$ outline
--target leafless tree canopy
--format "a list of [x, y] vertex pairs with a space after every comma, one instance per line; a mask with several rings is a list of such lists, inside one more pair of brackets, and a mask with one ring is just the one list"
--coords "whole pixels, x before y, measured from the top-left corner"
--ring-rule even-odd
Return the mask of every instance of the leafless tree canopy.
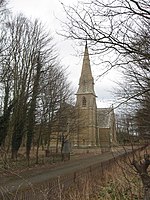
[[122, 88], [124, 89], [119, 94], [122, 99], [122, 103], [131, 101], [132, 103], [140, 105], [147, 101], [148, 101], [150, 88], [149, 86], [150, 70], [149, 66], [150, 54], [150, 44], [149, 46], [150, 36], [149, 28], [150, 22], [150, 1], [148, 0], [141, 1], [131, 0], [117, 0], [113, 1], [109, 0], [108, 1], [98, 0], [93, 1], [89, 0], [87, 2], [79, 1], [76, 6], [68, 6], [62, 5], [66, 13], [67, 21], [62, 23], [62, 30], [61, 34], [68, 38], [72, 38], [76, 40], [83, 41], [87, 40], [91, 46], [92, 51], [98, 58], [100, 65], [105, 66], [106, 72], [112, 68], [121, 67], [126, 81]]
[[[125, 81], [119, 93], [121, 101], [120, 106], [125, 102], [124, 111], [124, 119], [126, 119], [126, 132], [128, 136], [131, 136], [131, 122], [134, 127], [134, 132], [137, 131], [140, 136], [144, 136], [144, 138], [148, 139], [150, 135], [149, 109], [150, 105], [150, 32], [150, 0], [113, 0], [115, 1], [109, 0], [89, 0], [87, 1], [79, 1], [76, 6], [68, 6], [63, 5], [64, 11], [66, 12], [67, 22], [62, 22], [63, 30], [61, 34], [67, 38], [72, 38], [81, 42], [87, 40], [91, 46], [93, 53], [98, 57], [100, 66], [103, 65], [107, 71], [114, 67], [118, 67], [122, 70]], [[145, 199], [149, 199], [149, 176], [146, 171], [143, 175], [147, 177], [143, 182], [143, 184], [147, 191], [145, 195]], [[137, 169], [138, 173], [144, 169], [145, 163], [148, 163], [147, 168], [149, 165], [149, 157], [144, 160], [143, 165], [138, 165], [136, 161], [133, 166]], [[128, 116], [127, 108], [129, 106], [130, 118]], [[145, 185], [145, 181], [146, 179], [147, 183]]]
[[66, 74], [65, 70], [59, 61], [58, 55], [55, 49], [55, 45], [52, 38], [41, 23], [37, 20], [31, 21], [21, 14], [14, 17], [10, 15], [9, 20], [5, 20], [2, 27], [5, 32], [1, 41], [0, 44], [3, 48], [0, 54], [0, 59], [1, 63], [0, 68], [0, 76], [1, 96], [0, 100], [1, 104], [0, 129], [0, 146], [11, 148], [12, 152], [12, 158], [17, 158], [18, 150], [24, 141], [26, 148], [26, 155], [29, 162], [30, 152], [34, 140], [35, 144], [39, 138], [34, 135], [39, 126], [43, 126], [42, 122], [44, 121], [45, 125], [51, 128], [53, 119], [63, 100], [68, 100], [71, 94], [70, 90], [70, 86], [66, 78]]
[[137, 50], [130, 45], [131, 40], [138, 34], [137, 32], [139, 28], [143, 27], [143, 22], [147, 23], [150, 18], [149, 6], [150, 6], [148, 1], [138, 1], [130, 0], [132, 1], [127, 0], [123, 1], [118, 0], [112, 1], [96, 1], [98, 0], [92, 1], [90, 0], [85, 2], [79, 2], [77, 6], [69, 7], [64, 6], [65, 11], [67, 15], [67, 19], [68, 19], [67, 23], [64, 23], [64, 35], [69, 38], [79, 39], [84, 40], [89, 40], [93, 46], [95, 44], [95, 49], [97, 53], [108, 52], [112, 49], [120, 53], [123, 53], [127, 51], [132, 52]]

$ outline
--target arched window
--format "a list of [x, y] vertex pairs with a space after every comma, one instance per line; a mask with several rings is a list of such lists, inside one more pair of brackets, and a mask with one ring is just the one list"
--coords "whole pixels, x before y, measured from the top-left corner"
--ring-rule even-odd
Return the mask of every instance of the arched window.
[[82, 106], [85, 107], [86, 105], [86, 99], [83, 95], [82, 102]]

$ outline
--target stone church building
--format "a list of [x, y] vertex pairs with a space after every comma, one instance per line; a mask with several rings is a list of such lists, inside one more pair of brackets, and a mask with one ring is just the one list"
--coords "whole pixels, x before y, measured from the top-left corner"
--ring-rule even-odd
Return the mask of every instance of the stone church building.
[[108, 108], [97, 108], [96, 99], [96, 95], [94, 89], [94, 80], [92, 74], [87, 44], [85, 46], [85, 50], [84, 54], [82, 67], [81, 74], [79, 81], [79, 86], [76, 95], [76, 110], [78, 118], [78, 125], [77, 129], [76, 134], [74, 134], [73, 142], [75, 146], [82, 147], [89, 147], [98, 146], [102, 148], [102, 151], [108, 151], [116, 142], [116, 133], [115, 116], [114, 111], [112, 107]]

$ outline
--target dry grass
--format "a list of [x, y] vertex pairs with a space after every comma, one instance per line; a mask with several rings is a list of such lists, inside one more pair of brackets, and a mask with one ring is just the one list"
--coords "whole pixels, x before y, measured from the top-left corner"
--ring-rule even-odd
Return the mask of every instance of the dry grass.
[[126, 176], [125, 178], [123, 174], [118, 174], [118, 176], [112, 176], [111, 174], [108, 180], [105, 180], [105, 183], [102, 183], [102, 182], [98, 180], [93, 184], [91, 181], [92, 180], [85, 180], [84, 185], [83, 183], [82, 188], [74, 187], [71, 188], [67, 190], [65, 195], [62, 198], [62, 200], [141, 200], [142, 198], [142, 185], [138, 177], [139, 176], [128, 177], [128, 181]]
[[69, 188], [65, 193], [65, 194], [61, 200], [142, 200], [143, 190], [141, 181], [139, 177], [135, 172], [131, 165], [128, 164], [130, 163], [124, 162], [126, 163], [122, 162], [120, 163], [116, 163], [115, 167], [111, 170], [110, 171], [106, 171], [103, 178], [99, 177], [96, 179], [92, 177], [85, 177], [79, 180], [79, 181], [76, 186], [72, 187]]
[[[64, 184], [63, 185], [58, 177], [58, 179], [57, 184], [53, 187], [51, 188], [47, 186], [47, 187], [42, 188], [42, 185], [39, 190], [38, 188], [36, 193], [36, 190], [35, 193], [35, 199], [50, 200], [141, 200], [143, 195], [142, 186], [141, 182], [138, 176], [133, 169], [130, 163], [126, 161], [123, 160], [118, 163], [116, 162], [113, 167], [108, 170], [105, 170], [102, 177], [97, 174], [93, 177], [90, 173], [88, 174], [81, 175], [81, 177], [77, 178], [76, 182], [72, 184], [69, 185], [71, 186], [66, 188]], [[141, 155], [137, 155], [138, 157]]]

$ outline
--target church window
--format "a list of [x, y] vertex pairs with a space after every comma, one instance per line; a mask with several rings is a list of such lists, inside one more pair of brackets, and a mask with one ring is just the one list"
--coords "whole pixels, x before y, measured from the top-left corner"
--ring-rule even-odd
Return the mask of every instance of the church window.
[[86, 98], [84, 96], [82, 99], [82, 106], [85, 107], [86, 105]]

